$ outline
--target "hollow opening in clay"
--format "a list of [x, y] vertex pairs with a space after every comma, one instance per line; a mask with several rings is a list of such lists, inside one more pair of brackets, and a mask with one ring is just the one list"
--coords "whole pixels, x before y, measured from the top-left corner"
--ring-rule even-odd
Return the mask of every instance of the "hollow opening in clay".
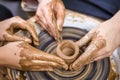
[[73, 56], [75, 52], [75, 49], [72, 44], [71, 46], [69, 43], [66, 43], [62, 45], [64, 46], [61, 47], [61, 50], [65, 56]]
[[68, 65], [69, 65], [78, 57], [79, 53], [79, 47], [75, 45], [75, 43], [71, 40], [63, 40], [57, 47], [56, 54], [61, 58], [65, 60]]

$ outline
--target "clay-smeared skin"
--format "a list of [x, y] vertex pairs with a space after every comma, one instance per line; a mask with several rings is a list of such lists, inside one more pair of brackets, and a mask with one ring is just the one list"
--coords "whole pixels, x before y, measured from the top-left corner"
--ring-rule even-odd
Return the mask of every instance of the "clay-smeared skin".
[[92, 34], [87, 35], [78, 41], [76, 42], [76, 46], [77, 44], [80, 48], [81, 47], [86, 44], [90, 41], [91, 41], [92, 38], [92, 42], [90, 42], [89, 46], [88, 46], [83, 54], [85, 55], [83, 56], [84, 55], [79, 56], [79, 58], [72, 64], [71, 64], [70, 68], [72, 69], [70, 70], [75, 70], [80, 69], [86, 64], [88, 64], [92, 62], [93, 62], [93, 61], [97, 54], [97, 50], [98, 51], [102, 48], [106, 46], [106, 42], [105, 39], [104, 39], [100, 36], [95, 36], [97, 35], [96, 31], [95, 33], [90, 33]]
[[44, 70], [42, 71], [48, 70], [52, 70], [52, 66], [57, 67], [62, 67], [66, 69], [67, 69], [67, 65], [65, 65], [65, 62], [59, 58], [58, 58], [54, 56], [44, 52], [34, 48], [26, 43], [27, 44], [21, 44], [22, 47], [24, 47], [21, 52], [20, 55], [22, 58], [20, 61], [20, 65], [21, 65], [23, 69], [39, 70]]
[[39, 2], [38, 9], [37, 7], [36, 15], [38, 18], [38, 20], [37, 20], [39, 24], [41, 24], [42, 27], [47, 31], [48, 31], [48, 32], [51, 36], [55, 38], [56, 41], [60, 42], [62, 38], [61, 35], [62, 29], [63, 25], [62, 27], [64, 21], [65, 13], [65, 8], [63, 3], [62, 0], [38, 0]]
[[[51, 55], [35, 48], [29, 45], [28, 43], [24, 42], [20, 41], [22, 42], [18, 41], [20, 42], [13, 42], [9, 43], [4, 46], [0, 48], [3, 53], [5, 54], [2, 55], [1, 53], [2, 56], [6, 54], [7, 55], [9, 56], [4, 56], [4, 60], [3, 62], [5, 63], [1, 63], [1, 65], [12, 68], [20, 70], [36, 71], [51, 71], [55, 70], [53, 69], [57, 67], [59, 68], [63, 68], [67, 70], [68, 67], [67, 66], [65, 62], [63, 62], [65, 61], [53, 55]], [[5, 51], [6, 50], [8, 51]]]
[[[69, 68], [70, 70], [74, 70], [81, 69], [85, 64], [89, 64], [90, 63], [95, 59], [93, 59], [94, 57], [92, 56], [96, 56], [97, 53], [96, 53], [99, 49], [103, 48], [106, 44], [106, 42], [100, 35], [99, 38], [96, 38], [97, 33], [92, 33], [90, 34], [75, 42], [75, 43], [69, 40], [64, 41], [58, 45], [57, 50], [57, 55], [66, 61], [69, 66], [70, 64]], [[83, 54], [86, 54], [83, 56], [79, 54], [76, 53], [79, 53], [79, 48], [88, 43], [88, 41], [89, 43], [91, 39], [93, 39], [91, 43], [89, 45], [91, 46], [88, 46]], [[70, 54], [74, 55], [77, 54], [77, 55], [73, 57], [69, 56]], [[73, 50], [72, 52], [71, 50], [71, 46]]]
[[0, 22], [0, 31], [1, 29], [0, 34], [1, 34], [0, 37], [0, 41], [26, 41], [30, 43], [32, 42], [31, 39], [28, 38], [24, 36], [25, 37], [22, 37], [14, 35], [14, 29], [17, 28], [23, 29], [28, 31], [29, 33], [30, 31], [31, 36], [32, 34], [34, 44], [37, 45], [39, 44], [39, 41], [37, 35], [33, 26], [34, 25], [32, 25], [28, 22], [17, 16], [13, 17], [9, 19], [7, 19], [5, 20]]

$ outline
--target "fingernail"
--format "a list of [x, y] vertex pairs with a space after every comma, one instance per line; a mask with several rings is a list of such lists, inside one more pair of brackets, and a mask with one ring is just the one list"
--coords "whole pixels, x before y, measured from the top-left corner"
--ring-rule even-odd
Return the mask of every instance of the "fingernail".
[[66, 70], [68, 70], [68, 65], [66, 64], [64, 64], [63, 68]]
[[55, 40], [58, 41], [58, 39], [55, 35]]
[[39, 41], [34, 41], [36, 40], [33, 41], [34, 45], [39, 45]]
[[25, 38], [23, 38], [23, 41], [25, 41], [29, 43], [32, 43], [31, 39]]
[[69, 70], [72, 71], [73, 71], [72, 64], [69, 66]]
[[72, 64], [71, 64], [69, 68], [71, 69], [69, 70], [73, 70], [71, 71], [76, 70], [77, 70], [78, 67], [76, 65]]
[[59, 43], [62, 41], [58, 38], [54, 39]]
[[61, 31], [62, 31], [62, 27], [59, 25], [58, 26], [58, 30]]

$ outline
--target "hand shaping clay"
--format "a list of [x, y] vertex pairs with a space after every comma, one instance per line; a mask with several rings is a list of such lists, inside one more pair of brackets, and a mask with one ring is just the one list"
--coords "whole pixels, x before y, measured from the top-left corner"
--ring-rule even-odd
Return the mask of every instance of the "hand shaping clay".
[[71, 40], [64, 40], [59, 44], [58, 45], [56, 51], [57, 56], [58, 56], [66, 61], [67, 64], [69, 65], [75, 61], [78, 57], [80, 55], [79, 51], [79, 47], [75, 45], [75, 43]]

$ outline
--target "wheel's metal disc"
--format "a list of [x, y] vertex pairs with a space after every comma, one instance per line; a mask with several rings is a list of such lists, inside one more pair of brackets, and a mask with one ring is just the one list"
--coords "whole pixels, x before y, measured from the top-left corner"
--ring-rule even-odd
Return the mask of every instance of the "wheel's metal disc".
[[[24, 75], [21, 75], [27, 80], [107, 80], [108, 74], [109, 76], [110, 66], [110, 62], [109, 58], [105, 58], [105, 59], [95, 62], [85, 66], [84, 68], [79, 71], [80, 70], [76, 71], [67, 71], [55, 69], [55, 71], [53, 72], [24, 72]], [[50, 36], [47, 32], [43, 31], [42, 31], [39, 36], [40, 41], [40, 45], [37, 48], [44, 51], [49, 53], [53, 53], [54, 52], [57, 45], [54, 39], [51, 37]], [[63, 32], [63, 38], [64, 40], [67, 39], [75, 41], [79, 40], [80, 38], [84, 36], [87, 32], [88, 31], [77, 28], [69, 27], [64, 27]], [[20, 71], [12, 70], [12, 74], [13, 80], [17, 80], [17, 75], [20, 74]]]

